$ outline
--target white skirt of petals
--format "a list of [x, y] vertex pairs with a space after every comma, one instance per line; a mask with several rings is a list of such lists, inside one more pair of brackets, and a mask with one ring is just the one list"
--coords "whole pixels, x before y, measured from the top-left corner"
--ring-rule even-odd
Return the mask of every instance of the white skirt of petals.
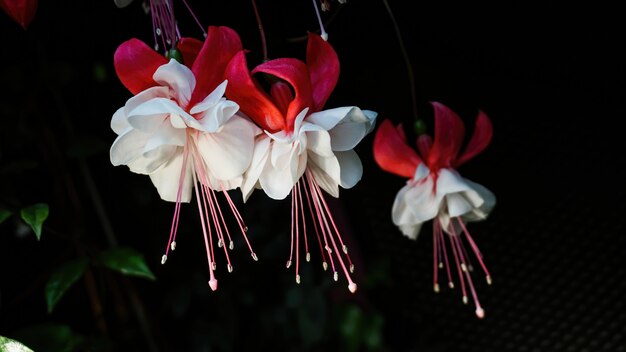
[[442, 226], [443, 230], [450, 234], [458, 234], [460, 230], [457, 223], [451, 221], [451, 218], [459, 218], [465, 222], [484, 220], [495, 205], [496, 200], [494, 195], [484, 187], [462, 177], [454, 169], [440, 169], [436, 179], [429, 169], [422, 163], [417, 168], [414, 177], [397, 193], [392, 209], [392, 218], [395, 225], [399, 227], [403, 234], [412, 239], [416, 239], [424, 222], [437, 218]]
[[113, 131], [119, 135], [111, 147], [110, 156], [113, 165], [126, 165], [135, 173], [148, 174], [163, 200], [176, 201], [183, 168], [185, 146], [190, 154], [185, 166], [185, 179], [182, 186], [181, 201], [187, 202], [191, 199], [192, 187], [193, 163], [203, 162], [211, 187], [220, 190], [225, 190], [239, 187], [243, 181], [243, 174], [251, 163], [254, 146], [254, 137], [261, 132], [248, 118], [238, 115], [238, 104], [223, 98], [227, 83], [226, 80], [203, 100], [191, 108], [188, 114], [177, 102], [188, 103], [195, 86], [195, 77], [187, 67], [172, 59], [168, 64], [161, 66], [152, 77], [160, 86], [150, 88], [129, 99], [127, 103], [114, 114], [111, 124]]
[[308, 167], [318, 186], [334, 197], [338, 197], [339, 192], [338, 186], [351, 189], [362, 177], [362, 165], [357, 154], [352, 150], [373, 128], [377, 114], [372, 111], [362, 110], [357, 107], [342, 107], [314, 113], [307, 116], [308, 109], [304, 109], [296, 118], [292, 135], [282, 131], [274, 133], [267, 132], [257, 137], [254, 153], [250, 168], [246, 173], [241, 187], [244, 199], [246, 201], [255, 188], [262, 188], [271, 199], [283, 199], [288, 196], [295, 185]]

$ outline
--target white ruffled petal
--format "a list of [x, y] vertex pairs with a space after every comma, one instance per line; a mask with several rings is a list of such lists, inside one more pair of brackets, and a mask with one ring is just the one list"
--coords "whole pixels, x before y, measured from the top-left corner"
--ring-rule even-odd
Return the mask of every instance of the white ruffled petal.
[[183, 128], [190, 127], [199, 130], [203, 130], [202, 125], [192, 116], [187, 113], [175, 102], [166, 98], [155, 98], [140, 105], [131, 111], [129, 113], [129, 123], [135, 128], [147, 130], [154, 125], [145, 123], [150, 122], [153, 116], [159, 116], [168, 119], [174, 128]]
[[168, 163], [156, 171], [150, 174], [150, 177], [160, 196], [164, 200], [174, 202], [176, 201], [179, 189], [181, 190], [180, 202], [190, 202], [193, 186], [191, 160], [188, 159], [182, 187], [180, 187], [181, 181], [181, 171], [183, 167], [184, 153], [180, 152], [176, 153], [175, 157], [170, 159]]
[[331, 137], [333, 150], [338, 151], [344, 151], [353, 149], [373, 128], [377, 114], [367, 110], [362, 110], [354, 106], [349, 112], [336, 126], [329, 131]]
[[396, 198], [392, 210], [393, 220], [396, 225], [415, 224], [424, 222], [433, 219], [438, 215], [440, 208], [442, 199], [441, 195], [433, 193], [433, 183], [432, 178], [426, 178], [423, 182], [417, 183], [409, 183], [401, 189]]
[[496, 203], [496, 199], [494, 194], [483, 186], [466, 179], [466, 181], [473, 190], [464, 193], [466, 199], [474, 205], [474, 209], [470, 212], [462, 216], [463, 221], [478, 221], [486, 219], [489, 214], [492, 210]]
[[270, 152], [270, 157], [271, 163], [273, 168], [280, 170], [286, 169], [291, 167], [291, 162], [298, 161], [293, 157], [299, 153], [299, 146], [298, 142], [281, 142], [276, 140], [271, 143]]
[[117, 110], [112, 117], [111, 124], [111, 129], [118, 135], [125, 133], [131, 127], [128, 122], [124, 107]]
[[237, 113], [239, 109], [239, 105], [232, 101], [222, 98], [220, 101], [210, 108], [202, 113], [202, 117], [198, 120], [202, 127], [204, 131], [209, 132], [216, 132], [232, 117]]
[[111, 162], [114, 166], [125, 165], [143, 154], [143, 149], [150, 135], [137, 130], [131, 129], [116, 138], [110, 149], [110, 158]]
[[196, 80], [192, 71], [187, 67], [181, 64], [172, 58], [168, 63], [159, 67], [154, 73], [153, 78], [157, 83], [170, 87], [176, 99], [180, 105], [185, 106], [188, 104], [196, 84]]
[[243, 174], [250, 165], [254, 150], [255, 128], [249, 121], [240, 117], [231, 118], [217, 133], [201, 133], [196, 140], [199, 152], [207, 168], [208, 172], [220, 180], [226, 181], [242, 176]]
[[438, 174], [437, 181], [437, 185], [436, 189], [438, 194], [442, 196], [449, 194], [466, 191], [471, 189], [469, 185], [465, 181], [455, 170], [449, 169], [441, 169]]
[[350, 150], [348, 151], [340, 152], [336, 152], [335, 155], [339, 163], [340, 169], [340, 183], [341, 187], [348, 189], [353, 187], [361, 180], [363, 172], [363, 167], [359, 157], [355, 151]]
[[205, 111], [210, 108], [217, 104], [221, 100], [224, 95], [226, 88], [227, 84], [227, 80], [225, 80], [206, 97], [202, 101], [191, 108], [190, 111], [191, 114], [196, 114]]
[[340, 107], [312, 113], [306, 119], [307, 122], [314, 124], [321, 127], [325, 130], [329, 131], [344, 119], [350, 112], [354, 107]]
[[447, 214], [451, 217], [457, 217], [471, 212], [475, 208], [469, 203], [463, 195], [468, 192], [464, 192], [462, 193], [454, 193], [446, 195]]
[[[279, 166], [284, 166], [286, 167], [278, 168], [274, 167], [271, 162], [266, 164], [259, 178], [259, 182], [264, 191], [270, 198], [278, 200], [283, 199], [290, 194], [291, 190], [301, 175], [297, 174], [301, 169], [298, 164], [306, 163], [307, 154], [305, 153], [299, 155], [295, 152], [291, 152], [289, 155], [289, 161]], [[271, 153], [274, 153], [274, 148], [272, 148]], [[278, 144], [275, 141], [271, 144]], [[292, 149], [297, 151], [297, 147]]]
[[257, 187], [259, 178], [269, 160], [270, 143], [271, 139], [265, 135], [261, 135], [256, 138], [251, 162], [247, 171], [245, 172], [243, 181], [241, 186], [241, 190], [244, 202], [248, 199], [254, 189]]
[[308, 154], [308, 168], [311, 172], [317, 184], [329, 194], [336, 198], [339, 196], [339, 191], [338, 187], [340, 180], [340, 175], [339, 164], [336, 157], [325, 158], [312, 154]]
[[177, 129], [172, 127], [168, 121], [163, 121], [160, 128], [156, 129], [155, 132], [150, 135], [150, 137], [146, 143], [144, 148], [144, 152], [148, 152], [163, 145], [184, 146], [186, 142], [187, 136], [184, 130]]
[[306, 141], [306, 148], [309, 151], [324, 157], [330, 157], [334, 156], [334, 154], [331, 145], [331, 137], [327, 131], [323, 129], [319, 126], [305, 122], [302, 127], [301, 132], [301, 136], [300, 140]]
[[131, 171], [140, 174], [150, 174], [155, 171], [174, 157], [177, 152], [180, 152], [179, 147], [168, 145], [164, 145], [144, 153], [139, 157], [133, 160], [127, 164]]

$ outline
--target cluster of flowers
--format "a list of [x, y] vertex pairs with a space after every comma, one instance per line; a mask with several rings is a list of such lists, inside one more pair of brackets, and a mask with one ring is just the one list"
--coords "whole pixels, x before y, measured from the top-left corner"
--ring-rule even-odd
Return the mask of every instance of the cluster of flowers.
[[[162, 260], [164, 264], [170, 250], [174, 250], [181, 202], [189, 202], [194, 192], [201, 220], [209, 265], [211, 289], [217, 289], [215, 247], [223, 247], [229, 272], [233, 270], [226, 247], [234, 248], [216, 193], [223, 193], [244, 237], [247, 229], [233, 202], [226, 191], [239, 188], [245, 201], [255, 189], [261, 189], [272, 199], [283, 199], [292, 194], [292, 256], [295, 242], [296, 281], [299, 282], [299, 240], [302, 232], [306, 246], [306, 261], [310, 260], [306, 231], [305, 208], [309, 208], [322, 253], [324, 270], [328, 268], [328, 259], [336, 281], [340, 270], [344, 271], [350, 291], [356, 291], [356, 285], [349, 276], [354, 269], [321, 190], [338, 198], [339, 187], [350, 188], [361, 179], [362, 171], [361, 161], [353, 149], [373, 128], [377, 113], [353, 106], [322, 110], [337, 82], [339, 74], [339, 62], [333, 47], [317, 34], [309, 35], [305, 62], [291, 58], [280, 58], [265, 62], [250, 71], [247, 66], [246, 57], [238, 33], [227, 27], [209, 27], [205, 42], [186, 37], [177, 42], [177, 54], [168, 59], [137, 39], [128, 40], [119, 46], [114, 55], [115, 69], [121, 81], [133, 95], [114, 115], [110, 125], [118, 136], [111, 148], [110, 154], [113, 165], [127, 165], [133, 172], [150, 176], [162, 199], [176, 203], [168, 246]], [[275, 80], [266, 92], [256, 73], [270, 75]], [[246, 238], [252, 257], [258, 259]]]
[[[291, 248], [287, 269], [295, 262], [295, 281], [299, 283], [300, 246], [302, 234], [306, 261], [310, 260], [306, 219], [311, 219], [320, 250], [324, 270], [331, 268], [335, 282], [343, 271], [351, 293], [358, 287], [351, 277], [354, 267], [322, 191], [338, 198], [340, 188], [351, 188], [361, 179], [363, 168], [354, 148], [375, 126], [377, 113], [354, 106], [323, 109], [338, 80], [340, 70], [337, 54], [323, 35], [309, 34], [305, 60], [282, 58], [267, 61], [250, 70], [240, 38], [230, 27], [208, 27], [204, 42], [191, 38], [179, 38], [165, 57], [138, 39], [128, 40], [119, 46], [114, 57], [115, 68], [120, 80], [133, 95], [113, 116], [111, 126], [118, 136], [109, 152], [113, 165], [127, 165], [133, 172], [150, 176], [162, 199], [176, 203], [169, 239], [162, 263], [175, 248], [181, 203], [190, 201], [194, 192], [200, 216], [210, 275], [209, 286], [216, 290], [216, 251], [223, 250], [229, 273], [233, 270], [228, 251], [234, 245], [217, 197], [219, 192], [223, 195], [254, 260], [259, 260], [246, 236], [247, 227], [227, 191], [239, 188], [245, 202], [255, 189], [261, 189], [271, 198], [279, 200], [291, 195]], [[395, 127], [388, 119], [381, 123], [374, 140], [374, 159], [383, 170], [410, 179], [397, 195], [392, 208], [392, 219], [404, 235], [415, 240], [424, 223], [433, 219], [433, 289], [439, 293], [439, 270], [446, 270], [448, 287], [454, 288], [453, 271], [457, 272], [465, 304], [472, 296], [478, 317], [484, 316], [470, 273], [473, 269], [467, 244], [484, 271], [489, 284], [492, 280], [479, 249], [466, 227], [467, 222], [485, 219], [495, 204], [495, 196], [484, 187], [461, 177], [456, 168], [483, 151], [491, 141], [492, 125], [486, 114], [479, 112], [473, 135], [461, 154], [465, 126], [459, 116], [442, 104], [434, 102], [434, 138], [424, 133], [418, 135], [415, 149], [408, 145], [402, 124]]]

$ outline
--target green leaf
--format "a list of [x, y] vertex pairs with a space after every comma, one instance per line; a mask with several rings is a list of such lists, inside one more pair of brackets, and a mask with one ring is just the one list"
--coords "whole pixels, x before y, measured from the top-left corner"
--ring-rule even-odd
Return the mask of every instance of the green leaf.
[[5, 337], [4, 336], [0, 336], [0, 352], [32, 352], [34, 351], [19, 342], [16, 341]]
[[151, 280], [155, 280], [155, 276], [150, 270], [141, 254], [130, 248], [117, 248], [102, 252], [99, 257], [100, 261], [104, 266], [128, 276], [136, 276], [146, 278]]
[[69, 326], [58, 324], [43, 324], [26, 327], [14, 333], [13, 337], [23, 342], [38, 352], [71, 352], [78, 351], [79, 346], [83, 343], [84, 337], [72, 331]]
[[13, 213], [5, 209], [0, 209], [0, 224], [7, 220], [12, 214]]
[[42, 226], [44, 222], [47, 218], [49, 214], [49, 208], [47, 204], [43, 203], [40, 203], [21, 209], [21, 217], [27, 224], [31, 226], [36, 235], [37, 239], [40, 240], [41, 236]]
[[48, 314], [52, 312], [55, 306], [65, 293], [85, 272], [88, 263], [86, 259], [79, 259], [67, 263], [60, 267], [53, 273], [48, 281], [45, 289], [45, 293], [48, 310]]

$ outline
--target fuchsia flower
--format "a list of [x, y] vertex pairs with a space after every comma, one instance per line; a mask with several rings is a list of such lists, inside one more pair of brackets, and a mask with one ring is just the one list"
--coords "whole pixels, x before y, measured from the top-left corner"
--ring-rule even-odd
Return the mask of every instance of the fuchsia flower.
[[242, 47], [238, 34], [228, 27], [210, 27], [204, 43], [194, 39], [182, 38], [178, 44], [185, 66], [174, 59], [168, 60], [137, 39], [128, 40], [119, 46], [114, 57], [115, 69], [121, 81], [135, 96], [114, 114], [111, 123], [112, 130], [119, 135], [111, 147], [110, 155], [113, 165], [127, 165], [132, 172], [149, 175], [162, 199], [176, 203], [168, 245], [162, 263], [166, 261], [170, 249], [174, 251], [181, 202], [189, 202], [194, 188], [200, 215], [209, 265], [211, 289], [215, 290], [218, 286], [214, 274], [216, 264], [212, 237], [217, 236], [218, 247], [224, 247], [228, 271], [233, 271], [225, 244], [228, 238], [232, 250], [233, 244], [215, 193], [223, 193], [237, 221], [254, 259], [258, 260], [245, 235], [247, 230], [240, 215], [226, 191], [241, 186], [244, 173], [250, 164], [252, 157], [255, 137], [260, 131], [252, 122], [238, 114], [238, 104], [223, 97], [227, 84], [224, 74], [227, 63]]
[[449, 287], [454, 288], [445, 241], [447, 236], [460, 281], [464, 303], [468, 303], [466, 284], [474, 299], [477, 316], [482, 318], [484, 313], [477, 296], [470, 273], [471, 267], [470, 259], [464, 245], [463, 238], [468, 243], [485, 273], [487, 282], [491, 284], [491, 277], [482, 259], [482, 255], [466, 227], [467, 222], [485, 219], [495, 204], [495, 196], [484, 187], [462, 177], [455, 169], [484, 150], [492, 139], [492, 126], [488, 116], [481, 111], [478, 115], [473, 135], [463, 152], [459, 156], [464, 134], [464, 126], [462, 120], [450, 109], [439, 103], [433, 103], [435, 124], [434, 139], [425, 134], [418, 137], [417, 142], [418, 153], [407, 145], [405, 135], [401, 125], [394, 127], [389, 120], [382, 122], [375, 136], [374, 145], [374, 156], [377, 163], [383, 170], [410, 179], [397, 195], [392, 208], [392, 219], [405, 236], [415, 240], [422, 225], [426, 221], [433, 220], [434, 269], [434, 290], [439, 293], [438, 270], [446, 266]]
[[37, 0], [0, 0], [0, 7], [17, 23], [21, 25], [23, 29], [27, 29], [35, 14], [37, 9]]
[[[300, 227], [303, 231], [307, 262], [310, 258], [307, 239], [304, 204], [309, 207], [320, 246], [324, 269], [327, 269], [326, 252], [334, 273], [334, 280], [338, 278], [333, 252], [345, 274], [352, 292], [356, 291], [356, 284], [351, 280], [349, 272], [354, 269], [322, 193], [322, 189], [334, 197], [338, 197], [339, 191], [338, 186], [351, 189], [362, 177], [362, 166], [359, 158], [353, 149], [372, 128], [375, 122], [376, 113], [353, 106], [322, 110], [337, 82], [339, 74], [339, 61], [333, 48], [317, 34], [310, 34], [308, 40], [306, 63], [296, 59], [284, 58], [268, 61], [249, 71], [243, 50], [236, 54], [227, 67], [226, 76], [229, 82], [226, 95], [240, 105], [240, 110], [262, 127], [265, 133], [257, 136], [254, 154], [250, 168], [244, 176], [242, 191], [246, 200], [255, 188], [262, 188], [269, 197], [280, 200], [292, 194], [292, 237], [291, 254], [286, 267], [292, 264], [295, 237], [296, 282], [300, 282], [299, 269], [299, 241]], [[271, 86], [269, 94], [262, 89], [260, 84], [252, 75], [257, 73], [270, 75], [276, 80]], [[340, 252], [343, 252], [348, 262], [347, 266]]]

